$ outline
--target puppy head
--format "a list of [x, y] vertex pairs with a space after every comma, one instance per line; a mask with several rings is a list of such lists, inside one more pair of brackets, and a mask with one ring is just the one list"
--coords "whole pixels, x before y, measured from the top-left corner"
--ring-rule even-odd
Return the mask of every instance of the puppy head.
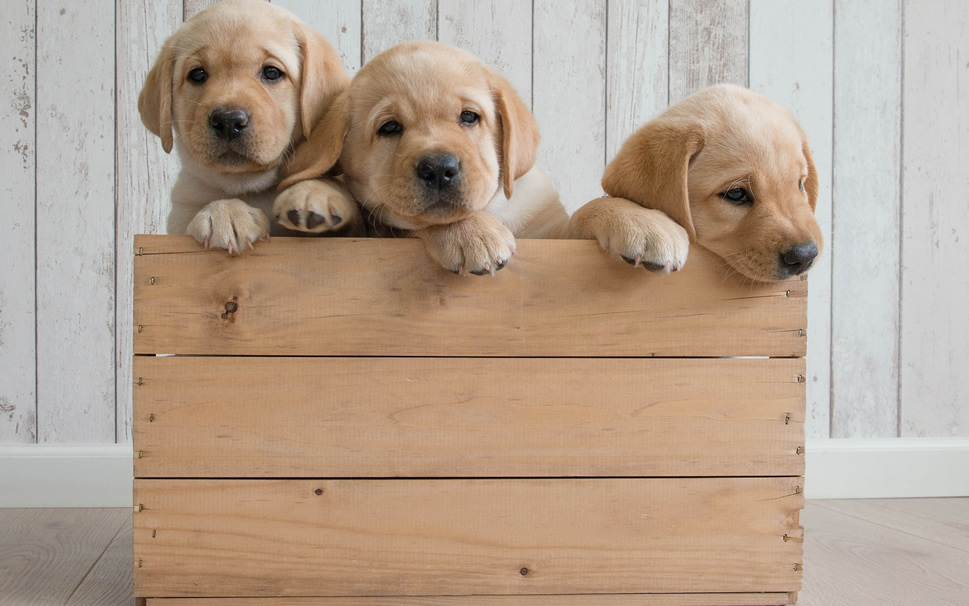
[[299, 147], [281, 187], [329, 172], [338, 161], [347, 186], [355, 198], [382, 222], [406, 230], [454, 222], [484, 208], [499, 190], [511, 198], [515, 179], [525, 174], [534, 163], [540, 136], [534, 118], [508, 82], [466, 52], [433, 41], [403, 43], [377, 56], [358, 72], [347, 91], [339, 98], [306, 143]]
[[607, 194], [630, 199], [648, 208], [662, 210], [689, 231], [691, 240], [715, 252], [737, 271], [753, 279], [764, 281], [780, 280], [808, 271], [823, 247], [820, 228], [814, 216], [818, 193], [818, 177], [805, 135], [788, 111], [760, 95], [736, 86], [722, 85], [703, 90], [674, 106], [636, 132], [606, 169], [602, 184]]
[[286, 150], [309, 134], [332, 100], [348, 85], [348, 78], [332, 47], [321, 37], [287, 11], [262, 0], [224, 0], [187, 21], [166, 42], [139, 96], [139, 111], [146, 127], [161, 138], [164, 151], [170, 152], [176, 137], [181, 153], [193, 164], [225, 174], [242, 174], [270, 170], [279, 166]]

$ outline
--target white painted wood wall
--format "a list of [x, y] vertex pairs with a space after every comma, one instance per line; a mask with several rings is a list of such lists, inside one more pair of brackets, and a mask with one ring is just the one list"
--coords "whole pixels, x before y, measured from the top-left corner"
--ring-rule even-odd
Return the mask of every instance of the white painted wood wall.
[[[598, 195], [601, 171], [628, 133], [668, 105], [709, 84], [725, 81], [747, 85], [792, 109], [807, 132], [822, 178], [818, 213], [828, 245], [823, 261], [810, 275], [808, 437], [969, 437], [969, 269], [969, 3], [961, 0], [355, 0], [277, 0], [316, 27], [336, 46], [350, 72], [385, 48], [407, 39], [431, 38], [466, 48], [507, 75], [534, 110], [543, 132], [541, 159], [571, 209]], [[136, 108], [137, 93], [162, 42], [183, 20], [210, 3], [206, 0], [5, 0], [0, 7], [0, 54], [8, 66], [2, 73], [0, 263], [0, 443], [106, 443], [130, 441], [132, 234], [162, 232], [176, 163], [141, 125]]]

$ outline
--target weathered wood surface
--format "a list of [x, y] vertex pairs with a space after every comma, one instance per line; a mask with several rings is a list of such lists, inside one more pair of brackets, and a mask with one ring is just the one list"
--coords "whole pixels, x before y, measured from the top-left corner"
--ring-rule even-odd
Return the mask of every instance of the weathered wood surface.
[[669, 102], [675, 103], [708, 86], [725, 82], [746, 86], [748, 75], [748, 0], [682, 0], [670, 3], [669, 50]]
[[790, 603], [788, 593], [741, 593], [719, 594], [704, 593], [700, 594], [632, 594], [505, 596], [431, 596], [383, 598], [379, 597], [281, 598], [237, 598], [221, 599], [199, 598], [149, 598], [146, 606], [588, 606], [592, 605], [599, 606], [783, 606]]
[[145, 237], [135, 240], [135, 327], [135, 354], [479, 356], [770, 356], [799, 357], [804, 355], [806, 281], [740, 285], [711, 254], [696, 246], [685, 269], [670, 276], [651, 275], [604, 255], [593, 241], [519, 241], [517, 256], [494, 277], [454, 276], [432, 261], [417, 240], [275, 239], [235, 258], [222, 251], [204, 251], [193, 239]]
[[801, 537], [797, 513], [804, 505], [800, 478], [699, 479], [414, 480], [135, 480], [135, 594], [154, 597], [468, 595], [796, 591], [800, 584], [801, 542], [783, 540], [784, 535]]
[[134, 451], [142, 453], [135, 461], [136, 477], [347, 477], [794, 476], [803, 474], [805, 458], [795, 452], [803, 444], [803, 384], [796, 380], [804, 371], [803, 359], [655, 360], [623, 359], [261, 358], [138, 357], [136, 364]]

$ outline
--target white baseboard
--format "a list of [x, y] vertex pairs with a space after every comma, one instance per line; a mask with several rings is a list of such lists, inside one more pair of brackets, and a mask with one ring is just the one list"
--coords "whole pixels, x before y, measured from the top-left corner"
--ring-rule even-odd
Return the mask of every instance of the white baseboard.
[[[969, 438], [902, 438], [884, 439], [809, 440], [806, 445], [806, 466], [805, 495], [809, 499], [929, 497], [969, 496]], [[16, 445], [0, 446], [0, 508], [19, 507], [127, 507], [132, 505], [132, 448], [130, 444], [111, 445]]]
[[969, 497], [969, 438], [879, 438], [875, 439], [830, 439], [808, 440], [806, 444], [806, 463], [805, 496], [810, 499], [901, 498], [936, 497]]
[[0, 445], [0, 508], [25, 507], [130, 507], [132, 503], [133, 467], [132, 448], [129, 444], [45, 445]]

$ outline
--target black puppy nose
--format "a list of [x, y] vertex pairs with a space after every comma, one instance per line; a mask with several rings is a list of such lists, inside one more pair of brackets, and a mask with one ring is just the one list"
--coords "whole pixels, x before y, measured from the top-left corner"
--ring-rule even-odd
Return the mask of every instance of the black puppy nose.
[[784, 265], [786, 265], [791, 275], [796, 275], [804, 273], [810, 268], [818, 254], [818, 249], [816, 243], [812, 241], [796, 245], [781, 253], [781, 259]]
[[242, 135], [249, 123], [249, 117], [247, 113], [244, 109], [236, 107], [220, 107], [213, 110], [210, 114], [209, 121], [212, 128], [218, 138], [228, 141], [235, 139]]
[[459, 180], [460, 174], [460, 163], [455, 155], [448, 153], [426, 155], [420, 159], [415, 170], [418, 179], [427, 187], [438, 190], [447, 188]]

